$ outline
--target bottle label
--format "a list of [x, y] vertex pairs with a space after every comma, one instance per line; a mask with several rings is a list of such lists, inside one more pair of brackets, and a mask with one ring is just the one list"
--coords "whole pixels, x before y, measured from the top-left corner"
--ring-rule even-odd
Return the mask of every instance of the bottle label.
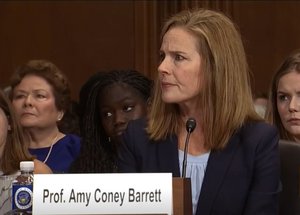
[[13, 188], [13, 199], [12, 204], [13, 202], [12, 209], [15, 209], [27, 211], [32, 211], [32, 200], [33, 194], [32, 189], [33, 191], [33, 186], [31, 185], [15, 185], [14, 183]]

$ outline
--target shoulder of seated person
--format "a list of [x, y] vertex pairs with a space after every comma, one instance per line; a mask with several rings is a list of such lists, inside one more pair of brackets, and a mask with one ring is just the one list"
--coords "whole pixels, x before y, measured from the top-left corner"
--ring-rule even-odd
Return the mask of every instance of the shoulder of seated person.
[[37, 174], [49, 174], [53, 173], [49, 166], [42, 162], [37, 159], [34, 159], [34, 173]]

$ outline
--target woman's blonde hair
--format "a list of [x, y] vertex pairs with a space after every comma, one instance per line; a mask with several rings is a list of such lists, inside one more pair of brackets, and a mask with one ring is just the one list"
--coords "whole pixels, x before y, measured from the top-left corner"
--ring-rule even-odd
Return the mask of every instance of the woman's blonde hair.
[[[241, 127], [246, 120], [258, 120], [259, 118], [255, 112], [252, 99], [248, 66], [243, 45], [241, 40], [241, 36], [230, 19], [222, 13], [205, 9], [199, 9], [192, 11], [183, 11], [171, 17], [165, 24], [162, 29], [161, 40], [168, 30], [177, 27], [183, 28], [197, 38], [199, 50], [202, 59], [201, 68], [203, 75], [203, 89], [199, 97], [199, 101], [203, 107], [200, 114], [202, 121], [202, 125], [204, 136], [204, 146], [209, 149], [220, 149], [225, 147], [229, 139], [237, 129]], [[161, 90], [158, 78], [154, 88], [154, 94], [152, 100], [152, 106], [150, 110], [148, 126], [147, 130], [153, 140], [164, 139], [171, 134], [176, 134], [182, 122], [179, 114], [179, 110], [177, 104], [167, 104], [162, 101], [161, 96]]]

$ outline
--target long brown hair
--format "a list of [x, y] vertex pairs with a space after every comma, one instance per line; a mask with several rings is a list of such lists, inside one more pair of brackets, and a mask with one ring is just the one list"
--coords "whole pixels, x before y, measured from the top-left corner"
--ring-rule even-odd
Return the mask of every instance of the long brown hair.
[[[25, 137], [22, 129], [18, 122], [11, 106], [10, 102], [4, 93], [0, 89], [0, 107], [3, 111], [7, 117], [10, 128], [8, 132], [6, 141], [4, 147], [3, 153], [1, 159], [0, 167], [1, 171], [5, 174], [10, 174], [14, 173], [19, 170], [19, 165], [20, 161], [33, 160], [33, 157], [28, 153], [27, 146], [25, 142]], [[0, 132], [6, 132], [5, 130]]]
[[[161, 40], [170, 28], [178, 27], [182, 28], [196, 37], [198, 40], [199, 53], [202, 59], [201, 65], [204, 76], [203, 84], [203, 89], [199, 97], [199, 101], [203, 108], [200, 114], [202, 119], [204, 138], [204, 146], [209, 149], [220, 149], [225, 147], [229, 139], [237, 129], [241, 127], [246, 120], [259, 120], [258, 116], [255, 112], [253, 104], [248, 67], [244, 49], [240, 35], [231, 20], [222, 13], [205, 9], [199, 9], [192, 11], [183, 11], [170, 18], [165, 24], [162, 30]], [[171, 134], [176, 134], [182, 121], [179, 115], [179, 110], [177, 104], [167, 104], [162, 101], [160, 84], [157, 77], [153, 98], [149, 116], [149, 122], [147, 130], [153, 140], [164, 138]]]

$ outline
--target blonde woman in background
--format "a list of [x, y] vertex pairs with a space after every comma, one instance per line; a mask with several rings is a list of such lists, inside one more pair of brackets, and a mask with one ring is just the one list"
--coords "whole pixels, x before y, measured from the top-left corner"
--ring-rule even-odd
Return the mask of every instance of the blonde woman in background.
[[270, 105], [267, 112], [267, 118], [269, 122], [276, 126], [279, 130], [280, 138], [285, 140], [294, 141], [300, 143], [300, 50], [296, 50], [287, 57], [283, 62], [279, 68], [274, 75], [271, 83], [270, 96]]

